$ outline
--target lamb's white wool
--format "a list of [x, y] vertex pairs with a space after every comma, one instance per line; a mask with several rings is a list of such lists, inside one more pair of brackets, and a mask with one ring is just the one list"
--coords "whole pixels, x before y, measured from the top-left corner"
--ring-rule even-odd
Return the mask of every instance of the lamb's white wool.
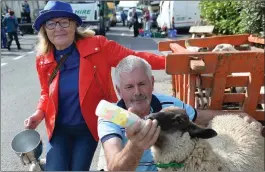
[[[161, 135], [164, 135], [164, 137], [158, 139], [163, 139], [162, 145], [157, 146], [155, 145], [152, 147], [151, 148], [154, 154], [154, 160], [157, 162], [161, 162], [165, 163], [165, 162], [169, 163], [173, 161], [177, 162], [181, 162], [187, 158], [192, 152], [195, 147], [195, 141], [191, 140], [189, 135], [188, 133], [184, 133], [181, 137], [182, 132], [175, 132], [171, 134], [166, 134], [161, 131]], [[177, 150], [181, 150], [183, 151], [176, 152], [174, 151]]]
[[222, 158], [217, 156], [212, 150], [210, 145], [204, 140], [195, 139], [191, 139], [187, 132], [182, 134], [181, 132], [176, 132], [168, 135], [164, 135], [166, 136], [161, 139], [164, 139], [163, 146], [159, 147], [155, 146], [151, 147], [151, 150], [154, 156], [154, 161], [165, 164], [172, 162], [184, 163], [184, 167], [180, 168], [168, 168], [164, 169], [162, 168], [158, 168], [159, 171], [230, 171], [222, 162]]
[[217, 116], [210, 122], [209, 127], [214, 129], [218, 134], [216, 137], [207, 140], [212, 147], [214, 152], [224, 158], [224, 160], [229, 168], [237, 171], [252, 171], [254, 167], [255, 169], [264, 171], [264, 138], [260, 135], [261, 128], [261, 124], [257, 122], [253, 122], [249, 124], [247, 121], [247, 117], [242, 118], [237, 115], [231, 115], [233, 114], [229, 115]]
[[218, 44], [212, 51], [212, 52], [227, 51], [237, 51], [234, 47], [233, 45], [229, 44]]
[[[243, 118], [239, 115], [232, 114], [216, 116], [210, 123], [208, 127], [212, 129], [206, 130], [186, 121], [185, 120], [178, 110], [173, 111], [170, 109], [166, 111], [158, 113], [152, 116], [153, 119], [157, 119], [161, 127], [161, 133], [155, 145], [151, 149], [154, 156], [154, 161], [157, 163], [167, 164], [172, 162], [179, 163], [184, 163], [184, 167], [180, 168], [173, 168], [167, 169], [159, 168], [159, 171], [240, 171], [264, 171], [264, 139], [261, 135], [261, 124], [257, 121], [249, 123], [248, 117]], [[217, 136], [210, 134], [212, 130], [217, 132]], [[171, 114], [177, 114], [178, 118]], [[211, 138], [209, 139], [200, 139], [202, 138]]]

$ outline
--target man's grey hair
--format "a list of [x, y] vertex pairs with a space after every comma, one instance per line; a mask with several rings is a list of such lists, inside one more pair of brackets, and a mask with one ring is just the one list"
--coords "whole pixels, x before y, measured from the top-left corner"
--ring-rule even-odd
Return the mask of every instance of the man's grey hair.
[[145, 60], [139, 57], [133, 55], [129, 55], [120, 61], [118, 65], [116, 66], [114, 78], [115, 82], [115, 84], [119, 89], [120, 87], [120, 77], [121, 73], [128, 73], [132, 72], [135, 68], [139, 67], [143, 67], [144, 68], [147, 75], [151, 82], [152, 76], [152, 69], [150, 64]]

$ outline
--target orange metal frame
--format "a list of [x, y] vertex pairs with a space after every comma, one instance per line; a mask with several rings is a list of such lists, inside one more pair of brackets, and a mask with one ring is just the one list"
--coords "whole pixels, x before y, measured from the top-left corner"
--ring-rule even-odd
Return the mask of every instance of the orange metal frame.
[[[238, 102], [243, 103], [242, 111], [247, 113], [258, 120], [264, 121], [264, 111], [260, 110], [256, 110], [257, 104], [264, 103], [264, 94], [260, 94], [260, 90], [264, 83], [264, 52], [261, 48], [253, 51], [242, 51], [220, 52], [197, 52], [193, 53], [184, 48], [185, 40], [177, 40], [175, 41], [159, 42], [159, 51], [173, 51], [166, 56], [166, 73], [172, 75], [172, 87], [174, 95], [186, 103], [187, 103], [195, 107], [196, 75], [203, 74], [212, 73], [214, 77], [202, 77], [202, 88], [212, 88], [211, 100], [209, 109], [216, 110], [222, 110], [222, 104], [226, 102]], [[221, 36], [202, 38], [188, 39], [190, 44], [193, 46], [206, 47], [213, 49], [216, 45], [224, 43], [235, 45], [248, 44], [251, 38], [248, 34], [238, 35]], [[205, 70], [201, 71], [193, 71], [191, 68], [191, 60], [195, 57], [197, 57], [205, 63]], [[246, 93], [225, 93], [225, 87], [246, 87], [247, 89]], [[231, 73], [240, 73], [242, 72], [250, 72], [250, 76], [227, 76]]]

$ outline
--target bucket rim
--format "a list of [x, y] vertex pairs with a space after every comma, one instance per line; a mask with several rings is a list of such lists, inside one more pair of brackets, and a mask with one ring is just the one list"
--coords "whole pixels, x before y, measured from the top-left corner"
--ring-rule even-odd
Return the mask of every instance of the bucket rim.
[[[20, 154], [27, 153], [32, 151], [42, 142], [41, 137], [38, 131], [37, 131], [33, 129], [26, 129], [16, 134], [13, 138], [11, 142], [11, 149], [16, 153]], [[37, 146], [29, 151], [25, 152], [18, 152], [13, 149], [13, 142], [15, 138], [15, 137], [24, 132], [26, 131], [33, 131], [37, 133], [39, 137], [39, 143], [38, 141]]]

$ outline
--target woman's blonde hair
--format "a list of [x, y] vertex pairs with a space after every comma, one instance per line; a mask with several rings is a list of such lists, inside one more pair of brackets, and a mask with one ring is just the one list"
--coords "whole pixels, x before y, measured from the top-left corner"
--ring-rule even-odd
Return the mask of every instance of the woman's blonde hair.
[[[36, 47], [37, 53], [37, 55], [42, 55], [46, 54], [52, 50], [54, 46], [53, 45], [48, 38], [48, 37], [45, 31], [44, 24], [40, 29], [39, 33], [38, 34], [38, 43]], [[88, 28], [77, 27], [75, 33], [75, 37], [74, 41], [75, 43], [79, 40], [88, 37], [93, 37], [95, 34], [95, 32]]]

